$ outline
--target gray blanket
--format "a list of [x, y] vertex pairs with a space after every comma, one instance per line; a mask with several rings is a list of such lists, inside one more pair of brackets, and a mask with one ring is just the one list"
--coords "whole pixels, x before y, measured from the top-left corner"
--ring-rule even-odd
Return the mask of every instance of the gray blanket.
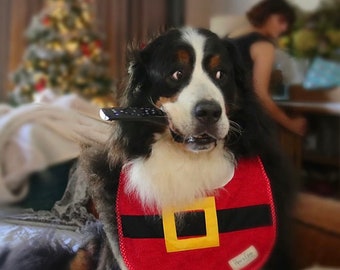
[[92, 214], [87, 212], [86, 206], [89, 199], [87, 191], [86, 185], [82, 179], [78, 178], [76, 169], [71, 174], [66, 190], [62, 199], [55, 204], [51, 211], [33, 211], [32, 209], [2, 208], [0, 211], [0, 248], [6, 246], [12, 246], [31, 239], [37, 236], [49, 233], [52, 238], [62, 240], [65, 244], [69, 245], [73, 248], [77, 248], [81, 240], [82, 234], [81, 230], [87, 223], [96, 221]]

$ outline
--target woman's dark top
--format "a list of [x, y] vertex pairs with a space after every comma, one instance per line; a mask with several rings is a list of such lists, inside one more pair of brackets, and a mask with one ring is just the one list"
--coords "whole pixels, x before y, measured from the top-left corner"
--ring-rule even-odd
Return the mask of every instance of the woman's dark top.
[[264, 41], [272, 43], [272, 41], [268, 38], [256, 32], [251, 32], [251, 33], [232, 39], [232, 41], [236, 46], [236, 47], [240, 53], [241, 61], [242, 59], [245, 68], [252, 74], [253, 66], [254, 65], [250, 52], [250, 47], [256, 42], [260, 41]]

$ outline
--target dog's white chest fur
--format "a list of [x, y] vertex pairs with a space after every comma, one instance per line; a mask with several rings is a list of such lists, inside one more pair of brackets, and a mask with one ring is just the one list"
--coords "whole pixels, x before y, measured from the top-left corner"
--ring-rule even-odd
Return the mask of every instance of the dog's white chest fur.
[[140, 199], [145, 208], [156, 208], [160, 210], [169, 207], [174, 207], [184, 205], [191, 203], [196, 199], [213, 193], [215, 189], [222, 187], [231, 180], [234, 174], [234, 160], [232, 155], [223, 149], [223, 142], [219, 142], [214, 151], [195, 153], [186, 151], [178, 147], [174, 147], [175, 143], [160, 139], [153, 145], [151, 156], [146, 159], [141, 158], [133, 160], [129, 165], [129, 181], [127, 185], [127, 192], [136, 194]]

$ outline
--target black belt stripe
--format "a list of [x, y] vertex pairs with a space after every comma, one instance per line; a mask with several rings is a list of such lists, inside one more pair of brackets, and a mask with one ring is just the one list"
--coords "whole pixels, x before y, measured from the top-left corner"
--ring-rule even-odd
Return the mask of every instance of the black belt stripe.
[[[273, 224], [270, 206], [266, 204], [258, 205], [238, 208], [217, 210], [217, 219], [218, 221], [219, 233], [224, 233], [247, 229], [267, 226], [271, 226]], [[140, 216], [136, 215], [121, 215], [123, 234], [124, 237], [135, 238], [164, 238], [163, 226], [161, 216], [155, 215]], [[185, 214], [178, 223], [177, 233], [178, 237], [195, 236], [202, 236], [206, 235], [204, 211], [199, 211]]]

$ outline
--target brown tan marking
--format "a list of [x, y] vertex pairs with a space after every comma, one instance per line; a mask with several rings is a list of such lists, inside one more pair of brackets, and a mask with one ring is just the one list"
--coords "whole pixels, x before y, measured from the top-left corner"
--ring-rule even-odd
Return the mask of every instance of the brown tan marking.
[[182, 63], [185, 64], [189, 64], [190, 62], [190, 57], [189, 53], [185, 50], [179, 50], [177, 53], [178, 60]]
[[86, 250], [80, 249], [76, 254], [72, 261], [71, 262], [69, 269], [72, 270], [89, 270], [93, 269], [93, 265], [92, 254]]
[[161, 108], [163, 104], [170, 102], [175, 102], [177, 99], [178, 95], [174, 95], [176, 96], [168, 97], [160, 97], [158, 101], [156, 102], [156, 106], [159, 108]]
[[221, 60], [220, 55], [215, 55], [211, 57], [208, 65], [210, 70], [213, 70], [220, 66]]

